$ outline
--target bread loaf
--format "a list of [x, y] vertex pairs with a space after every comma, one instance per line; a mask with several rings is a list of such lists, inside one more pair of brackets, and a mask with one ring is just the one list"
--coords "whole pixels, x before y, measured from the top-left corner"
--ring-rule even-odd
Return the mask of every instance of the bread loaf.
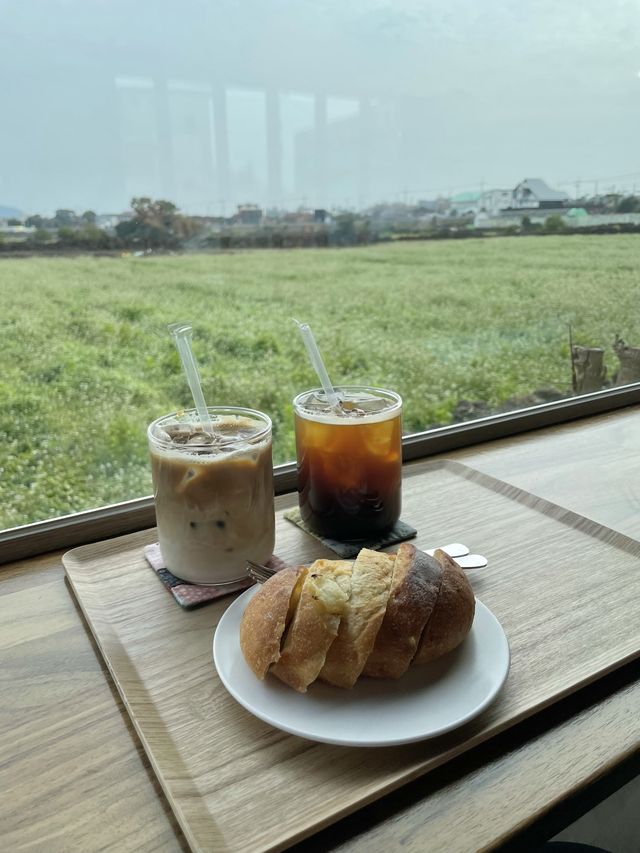
[[366, 662], [363, 673], [370, 676], [398, 678], [406, 672], [415, 655], [425, 627], [433, 612], [439, 595], [443, 572], [441, 564], [425, 553], [417, 550], [412, 544], [404, 543], [399, 548], [396, 556], [392, 584], [384, 617], [373, 648]]
[[350, 595], [352, 563], [346, 561], [317, 560], [309, 569], [303, 583], [295, 613], [284, 638], [280, 655], [270, 671], [281, 680], [300, 692], [305, 692], [309, 684], [316, 680], [324, 665], [327, 652], [338, 634], [338, 629]]
[[258, 678], [264, 679], [271, 665], [279, 660], [282, 637], [293, 614], [294, 607], [289, 608], [292, 602], [295, 606], [297, 597], [293, 595], [296, 585], [303, 580], [307, 569], [285, 568], [273, 575], [261, 590], [261, 594], [256, 595], [250, 600], [244, 613], [240, 628], [240, 646], [245, 658]]
[[418, 650], [414, 659], [414, 663], [427, 663], [441, 656], [457, 647], [470, 631], [475, 613], [475, 598], [467, 578], [456, 562], [444, 552], [438, 549], [433, 555], [443, 568], [441, 587], [436, 605], [426, 625]]
[[412, 665], [430, 662], [458, 646], [468, 634], [474, 618], [475, 600], [467, 578], [458, 565], [442, 551], [436, 551], [433, 559], [410, 544], [403, 543], [394, 555], [363, 549], [353, 564], [347, 561], [318, 560], [310, 568], [283, 569], [256, 590], [243, 615], [240, 628], [240, 645], [246, 661], [257, 677], [263, 679], [269, 671], [299, 692], [304, 692], [317, 679], [342, 688], [351, 688], [361, 675], [397, 679]]
[[351, 594], [340, 623], [337, 637], [328, 650], [325, 662], [319, 674], [321, 680], [333, 685], [346, 688], [352, 687], [360, 675], [371, 652], [385, 614], [395, 560], [391, 555], [362, 548], [353, 566], [351, 581]]

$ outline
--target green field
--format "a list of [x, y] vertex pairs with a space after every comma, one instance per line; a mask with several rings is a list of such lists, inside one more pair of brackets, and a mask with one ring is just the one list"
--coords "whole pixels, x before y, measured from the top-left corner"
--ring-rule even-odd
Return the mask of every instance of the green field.
[[570, 380], [567, 323], [572, 323], [576, 343], [607, 346], [610, 373], [616, 363], [610, 347], [616, 332], [635, 345], [640, 341], [640, 238], [634, 235], [525, 238], [382, 244], [367, 248], [247, 252], [185, 256], [0, 260], [0, 323], [2, 328], [3, 368], [0, 378], [2, 444], [0, 522], [1, 528], [151, 493], [144, 430], [149, 419], [189, 404], [189, 394], [165, 324], [175, 321], [191, 322], [208, 403], [249, 406], [265, 410], [274, 419], [276, 463], [294, 457], [291, 398], [316, 382], [291, 316], [311, 323], [334, 381], [383, 385], [398, 390], [405, 399], [405, 432], [448, 421], [456, 404], [463, 398], [498, 404], [509, 397], [550, 386], [567, 391]]

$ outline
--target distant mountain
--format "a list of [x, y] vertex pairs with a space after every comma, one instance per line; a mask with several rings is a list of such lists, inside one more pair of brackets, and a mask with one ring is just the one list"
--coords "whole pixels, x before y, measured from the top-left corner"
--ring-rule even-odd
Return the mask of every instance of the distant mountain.
[[7, 219], [12, 218], [23, 219], [23, 212], [15, 208], [9, 207], [5, 207], [0, 205], [0, 219]]

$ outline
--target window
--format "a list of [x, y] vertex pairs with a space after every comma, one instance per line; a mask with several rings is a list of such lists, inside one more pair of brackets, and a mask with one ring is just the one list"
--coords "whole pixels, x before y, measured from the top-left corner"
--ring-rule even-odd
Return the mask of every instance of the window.
[[144, 427], [154, 418], [189, 404], [189, 394], [165, 326], [171, 321], [191, 321], [207, 401], [260, 408], [273, 417], [276, 464], [294, 459], [291, 398], [316, 382], [290, 317], [311, 322], [335, 382], [382, 385], [400, 391], [405, 401], [405, 432], [450, 436], [459, 423], [456, 442], [486, 435], [488, 416], [540, 406], [533, 421], [507, 414], [505, 430], [571, 411], [573, 393], [589, 393], [592, 410], [634, 399], [619, 388], [640, 381], [640, 320], [637, 283], [640, 264], [640, 181], [635, 144], [640, 128], [640, 30], [634, 8], [621, 0], [603, 7], [593, 0], [508, 7], [493, 0], [318, 2], [283, 0], [88, 3], [72, 0], [53, 5], [27, 0], [20, 4], [0, 3], [0, 324], [2, 328], [0, 529], [143, 497], [151, 492]]

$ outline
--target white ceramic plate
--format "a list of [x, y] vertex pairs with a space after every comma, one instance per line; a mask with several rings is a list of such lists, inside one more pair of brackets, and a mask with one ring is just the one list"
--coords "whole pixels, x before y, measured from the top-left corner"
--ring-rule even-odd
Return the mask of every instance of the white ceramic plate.
[[459, 648], [431, 664], [413, 667], [399, 680], [360, 679], [352, 690], [344, 690], [317, 682], [311, 685], [306, 694], [299, 694], [271, 675], [261, 682], [246, 665], [239, 644], [239, 626], [244, 609], [257, 588], [253, 586], [232, 603], [222, 616], [214, 635], [213, 654], [215, 665], [222, 682], [231, 695], [247, 710], [272, 726], [307, 739], [334, 744], [365, 747], [382, 746], [412, 742], [440, 735], [465, 723], [483, 711], [496, 697], [507, 677], [510, 659], [508, 642], [500, 623], [487, 607], [477, 600], [475, 617], [471, 632]]

